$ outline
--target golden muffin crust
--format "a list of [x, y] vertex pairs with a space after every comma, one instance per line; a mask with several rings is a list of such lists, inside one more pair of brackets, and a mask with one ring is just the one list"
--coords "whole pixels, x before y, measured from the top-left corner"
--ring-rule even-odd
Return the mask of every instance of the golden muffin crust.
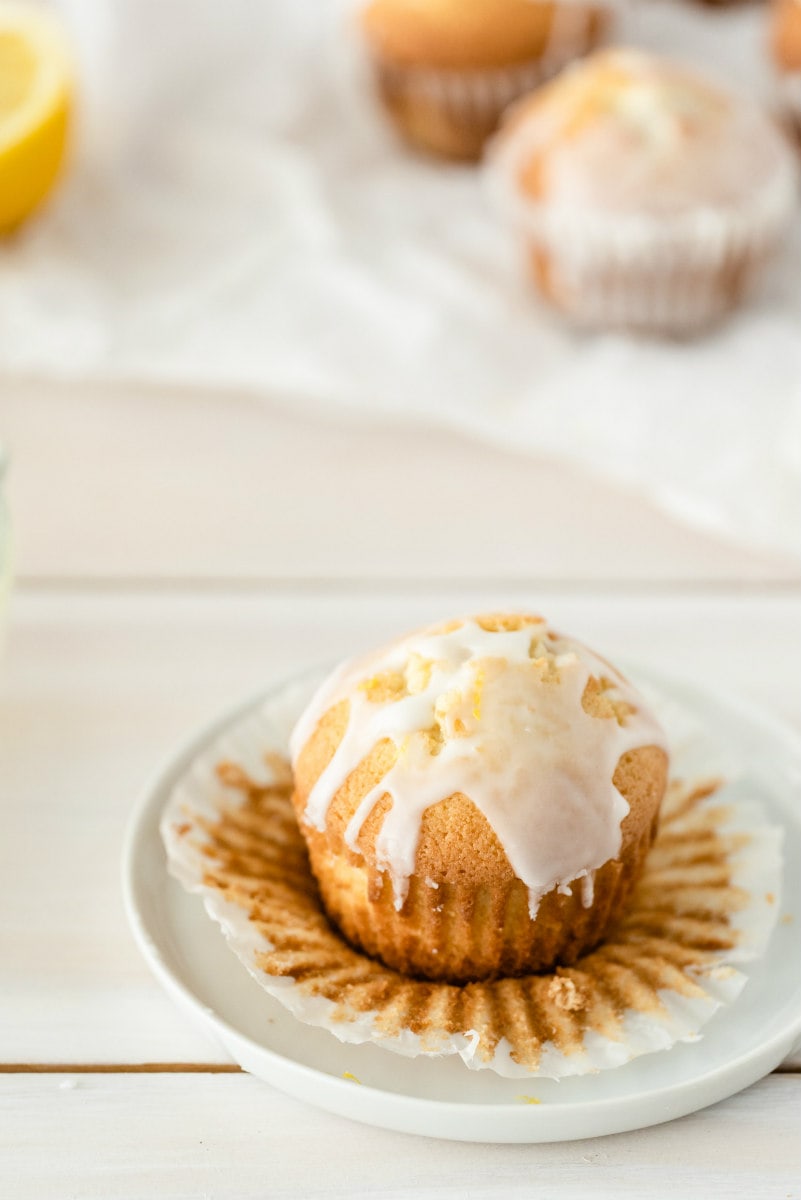
[[[505, 886], [517, 878], [495, 833], [467, 795], [456, 793], [429, 807], [423, 816], [416, 865], [417, 874], [437, 881], [482, 886]], [[363, 759], [338, 790], [328, 810], [325, 834], [319, 834], [333, 852], [354, 860], [362, 858], [370, 873], [372, 894], [383, 888], [383, 873], [376, 862], [375, 839], [391, 802], [387, 795], [380, 799], [364, 822], [357, 839], [358, 856], [344, 842], [345, 831], [364, 797], [380, 782], [397, 760], [397, 749], [391, 740], [385, 738]], [[623, 844], [637, 840], [649, 829], [667, 779], [667, 755], [660, 747], [645, 747], [623, 755], [612, 780], [631, 808], [622, 825]], [[339, 747], [349, 720], [349, 704], [346, 699], [329, 709], [301, 753], [295, 768], [295, 795], [301, 804]], [[598, 680], [591, 679], [582, 698], [585, 711], [600, 718], [610, 717], [610, 704]], [[319, 831], [311, 830], [314, 839]]]
[[801, 71], [801, 3], [797, 0], [774, 0], [771, 17], [771, 47], [774, 59], [783, 70], [792, 71]]
[[[490, 68], [511, 65], [539, 57], [548, 45], [558, 4], [537, 0], [372, 0], [362, 15], [362, 24], [373, 53], [382, 60], [397, 65], [452, 69]], [[600, 8], [587, 6], [597, 33], [603, 24]]]

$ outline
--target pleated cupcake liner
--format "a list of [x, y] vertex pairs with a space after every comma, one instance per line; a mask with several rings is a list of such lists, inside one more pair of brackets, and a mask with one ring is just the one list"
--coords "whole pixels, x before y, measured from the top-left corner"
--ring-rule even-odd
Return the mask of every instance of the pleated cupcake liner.
[[[200, 754], [174, 789], [161, 823], [171, 871], [188, 890], [199, 894], [234, 952], [256, 980], [302, 1022], [326, 1028], [343, 1043], [371, 1043], [407, 1056], [459, 1055], [470, 1069], [491, 1069], [502, 1075], [562, 1077], [605, 1069], [698, 1037], [704, 1024], [722, 1007], [734, 1001], [748, 978], [739, 967], [762, 953], [777, 917], [781, 868], [780, 831], [769, 825], [742, 782], [672, 782], [663, 806], [660, 831], [625, 915], [602, 945], [572, 966], [546, 973], [456, 986], [407, 977], [353, 948], [325, 916], [291, 804], [291, 774], [285, 757], [289, 731], [310, 693], [308, 685], [292, 684], [231, 727]], [[680, 733], [673, 761], [677, 769], [707, 761], [714, 770], [721, 764], [682, 710], [657, 704], [657, 715]]]
[[779, 74], [777, 78], [777, 92], [780, 109], [788, 124], [794, 136], [801, 142], [801, 70], [796, 71], [786, 71]]
[[[495, 130], [503, 113], [512, 103], [553, 77], [571, 61], [586, 54], [598, 44], [602, 18], [598, 13], [570, 0], [559, 4], [548, 42], [538, 56], [523, 62], [493, 68], [438, 68], [397, 64], [377, 57], [373, 59], [373, 72], [378, 92], [390, 112], [395, 115], [402, 130], [409, 134], [410, 110], [421, 110], [411, 123], [421, 125], [420, 141], [458, 157], [478, 157], [485, 141]], [[448, 149], [441, 143], [443, 126], [447, 132]]]

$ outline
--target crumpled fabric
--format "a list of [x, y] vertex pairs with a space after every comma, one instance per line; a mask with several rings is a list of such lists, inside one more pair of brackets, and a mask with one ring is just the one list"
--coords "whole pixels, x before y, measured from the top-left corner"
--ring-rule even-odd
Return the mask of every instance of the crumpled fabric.
[[[481, 170], [418, 158], [396, 140], [373, 99], [350, 0], [226, 0], [58, 0], [80, 58], [82, 108], [72, 172], [47, 210], [0, 250], [0, 372], [41, 376], [244, 389], [303, 409], [447, 426], [523, 453], [558, 456], [645, 495], [682, 520], [747, 545], [797, 554], [801, 539], [801, 231], [797, 228], [758, 296], [718, 331], [686, 343], [574, 332], [542, 306], [528, 284], [515, 235], [498, 223]], [[765, 6], [710, 11], [673, 0], [640, 0], [621, 19], [619, 41], [643, 44], [689, 59], [770, 100], [772, 81], [766, 51]]]

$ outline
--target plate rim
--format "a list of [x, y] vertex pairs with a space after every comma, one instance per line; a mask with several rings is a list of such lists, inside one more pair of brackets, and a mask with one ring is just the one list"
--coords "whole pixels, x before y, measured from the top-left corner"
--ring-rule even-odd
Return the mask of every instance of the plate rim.
[[[163, 852], [158, 830], [160, 816], [176, 780], [203, 747], [278, 692], [291, 685], [320, 678], [331, 663], [290, 674], [232, 704], [195, 729], [161, 759], [136, 798], [127, 823], [122, 852], [122, 888], [125, 913], [136, 944], [155, 978], [181, 1009], [189, 1014], [240, 1066], [293, 1097], [333, 1113], [390, 1130], [465, 1141], [534, 1143], [572, 1140], [650, 1127], [692, 1113], [726, 1098], [764, 1077], [801, 1043], [801, 1010], [767, 1040], [694, 1078], [619, 1097], [605, 1097], [579, 1101], [569, 1107], [502, 1102], [459, 1101], [413, 1096], [342, 1078], [296, 1060], [248, 1036], [203, 1002], [172, 961], [147, 917], [148, 906], [142, 896], [144, 864], [150, 861], [149, 841], [155, 836]], [[782, 750], [801, 767], [801, 736], [782, 719], [768, 716], [749, 703], [652, 666], [623, 661], [625, 674], [665, 689], [672, 699], [679, 695], [714, 706], [782, 744]], [[275, 1070], [267, 1077], [246, 1064], [262, 1058]], [[558, 1128], [569, 1112], [571, 1124], [584, 1124], [580, 1131]], [[500, 1119], [510, 1123], [507, 1130], [490, 1129]], [[645, 1109], [658, 1103], [660, 1111], [645, 1117]], [[173, 882], [165, 857], [163, 867], [167, 883]], [[786, 825], [801, 827], [788, 810]], [[313, 1083], [316, 1094], [310, 1101], [307, 1085]]]

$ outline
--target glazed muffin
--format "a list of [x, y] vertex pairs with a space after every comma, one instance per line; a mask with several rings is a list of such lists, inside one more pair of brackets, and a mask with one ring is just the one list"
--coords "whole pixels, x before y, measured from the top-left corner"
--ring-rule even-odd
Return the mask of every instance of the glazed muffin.
[[776, 125], [746, 97], [730, 95], [684, 67], [637, 50], [599, 51], [514, 107], [493, 148], [489, 177], [502, 212], [524, 236], [532, 272], [543, 298], [579, 323], [591, 327], [618, 327], [687, 336], [706, 328], [738, 304], [776, 250], [795, 212], [796, 172], [793, 154]]
[[479, 158], [485, 141], [495, 128], [504, 109], [516, 99], [597, 44], [605, 23], [606, 7], [569, 0], [372, 0], [362, 15], [363, 31], [373, 64], [378, 94], [400, 133], [414, 146], [449, 158], [469, 160]]
[[293, 801], [327, 915], [354, 945], [406, 974], [456, 983], [532, 972], [571, 962], [600, 941], [622, 911], [654, 837], [669, 766], [663, 734], [640, 695], [619, 672], [581, 644], [554, 632], [540, 616], [505, 614], [459, 620], [413, 634], [370, 657], [339, 669], [321, 688], [296, 726], [291, 741], [295, 787]]
[[774, 62], [778, 71], [784, 109], [796, 133], [801, 137], [801, 0], [773, 0], [771, 15], [771, 48]]

